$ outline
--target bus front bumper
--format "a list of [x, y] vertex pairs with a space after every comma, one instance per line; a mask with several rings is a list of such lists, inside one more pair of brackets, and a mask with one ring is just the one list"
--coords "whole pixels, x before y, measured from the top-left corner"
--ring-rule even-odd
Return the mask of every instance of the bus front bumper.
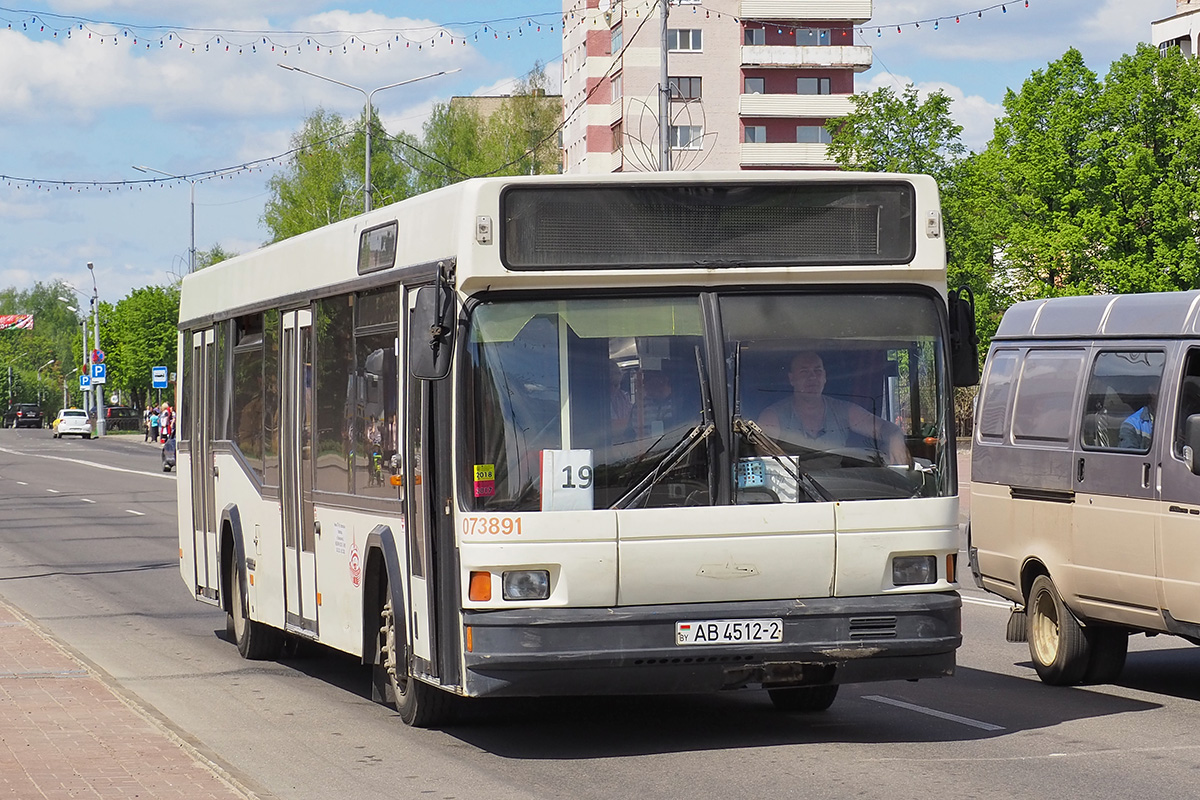
[[[953, 675], [956, 649], [961, 643], [961, 601], [957, 592], [860, 597], [582, 609], [547, 608], [465, 612], [467, 696], [502, 696], [699, 693], [756, 685], [772, 687], [930, 678]], [[679, 621], [782, 619], [782, 643], [677, 645], [676, 632]]]

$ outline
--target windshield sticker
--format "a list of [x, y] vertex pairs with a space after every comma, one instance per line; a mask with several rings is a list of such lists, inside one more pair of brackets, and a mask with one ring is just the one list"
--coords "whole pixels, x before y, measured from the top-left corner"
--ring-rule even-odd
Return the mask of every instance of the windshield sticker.
[[495, 493], [495, 469], [494, 464], [478, 464], [474, 466], [474, 497], [492, 497]]

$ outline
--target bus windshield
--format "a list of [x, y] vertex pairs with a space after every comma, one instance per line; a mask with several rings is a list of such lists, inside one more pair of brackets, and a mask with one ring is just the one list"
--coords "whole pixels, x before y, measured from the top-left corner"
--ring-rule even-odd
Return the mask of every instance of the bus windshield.
[[705, 303], [699, 295], [484, 301], [471, 312], [464, 397], [469, 411], [467, 505], [477, 512], [696, 506], [940, 496], [954, 493], [948, 479], [947, 388], [942, 382], [943, 341], [934, 298], [923, 294], [772, 292], [715, 294]]

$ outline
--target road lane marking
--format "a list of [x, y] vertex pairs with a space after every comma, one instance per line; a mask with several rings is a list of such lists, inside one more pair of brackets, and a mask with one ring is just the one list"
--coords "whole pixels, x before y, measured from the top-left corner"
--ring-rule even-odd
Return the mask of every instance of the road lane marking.
[[964, 603], [968, 603], [993, 607], [1002, 608], [1010, 611], [1013, 607], [1013, 603], [1003, 600], [996, 600], [988, 598], [978, 598], [963, 596], [961, 598]]
[[92, 499], [86, 498], [81, 498], [82, 502], [94, 504], [96, 501]]
[[164, 473], [160, 470], [152, 471], [138, 470], [118, 467], [80, 459], [55, 456], [0, 447], [1, 452], [25, 458], [40, 458], [84, 465], [106, 470], [164, 479], [175, 481], [176, 477], [174, 473]]
[[142, 512], [137, 511], [129, 509], [126, 509], [126, 512], [137, 516], [144, 516], [146, 515]]
[[1006, 730], [1004, 727], [944, 712], [878, 695], [863, 696], [863, 699], [885, 704], [972, 727], [990, 732]]
[[23, 486], [27, 486], [28, 484], [27, 482], [21, 481], [16, 481], [18, 485]]
[[55, 489], [51, 488], [48, 488], [47, 491], [51, 493], [60, 493], [60, 490]]

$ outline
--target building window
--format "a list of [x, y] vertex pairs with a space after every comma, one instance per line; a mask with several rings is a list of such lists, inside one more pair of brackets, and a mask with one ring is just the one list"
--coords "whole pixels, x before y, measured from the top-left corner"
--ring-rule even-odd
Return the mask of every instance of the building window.
[[826, 28], [797, 28], [795, 31], [795, 41], [797, 46], [827, 46], [831, 44], [830, 29]]
[[744, 127], [744, 137], [743, 141], [746, 143], [766, 143], [766, 126], [754, 126], [748, 125]]
[[765, 94], [765, 79], [760, 77], [746, 77], [744, 80], [744, 94]]
[[744, 28], [744, 45], [765, 45], [765, 28], [748, 28]]
[[701, 98], [701, 77], [669, 77], [669, 85], [672, 99], [681, 99], [686, 100]]
[[623, 124], [622, 120], [618, 120], [611, 128], [611, 152], [618, 152], [622, 146], [623, 130]]
[[797, 94], [802, 95], [827, 95], [831, 93], [831, 80], [827, 77], [802, 77], [797, 79]]
[[611, 29], [610, 54], [616, 54], [622, 49], [623, 43], [623, 25], [619, 23]]
[[623, 80], [621, 72], [611, 77], [611, 102], [619, 102], [623, 95]]
[[831, 142], [831, 136], [828, 130], [822, 125], [801, 125], [797, 127], [797, 134], [796, 139], [797, 143], [828, 144]]
[[671, 149], [692, 150], [700, 150], [703, 134], [701, 126], [671, 126], [669, 130], [670, 143]]
[[668, 50], [673, 51], [700, 51], [702, 48], [702, 31], [698, 29], [670, 29], [668, 32]]

